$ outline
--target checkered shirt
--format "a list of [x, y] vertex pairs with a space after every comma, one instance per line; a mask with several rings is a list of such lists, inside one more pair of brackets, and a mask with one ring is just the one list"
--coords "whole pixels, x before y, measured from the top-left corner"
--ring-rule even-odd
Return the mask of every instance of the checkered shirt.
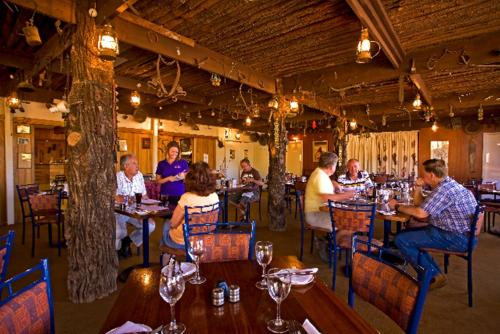
[[125, 195], [132, 196], [136, 193], [141, 193], [145, 196], [147, 194], [146, 190], [143, 176], [141, 172], [138, 172], [130, 181], [127, 177], [123, 171], [119, 171], [116, 175], [117, 179], [117, 186], [116, 195]]
[[447, 231], [463, 233], [470, 231], [470, 216], [474, 214], [477, 203], [472, 193], [454, 180], [447, 176], [429, 195], [424, 201], [421, 208], [429, 214], [429, 222], [436, 227]]

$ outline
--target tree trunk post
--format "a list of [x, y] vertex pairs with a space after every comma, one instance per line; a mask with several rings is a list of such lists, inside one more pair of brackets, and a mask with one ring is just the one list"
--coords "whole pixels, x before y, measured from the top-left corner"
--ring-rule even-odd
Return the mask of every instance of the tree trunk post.
[[269, 154], [268, 199], [269, 225], [270, 231], [284, 231], [286, 228], [286, 209], [285, 196], [286, 146], [287, 140], [286, 135], [285, 116], [287, 104], [288, 103], [284, 97], [279, 96], [279, 109], [273, 113], [270, 129]]
[[113, 82], [113, 63], [101, 60], [97, 55], [97, 35], [95, 21], [87, 12], [94, 5], [94, 1], [86, 0], [76, 0], [76, 30], [73, 36], [73, 45], [71, 51], [72, 84], [68, 99], [70, 110], [67, 121], [68, 161], [69, 205], [66, 220], [66, 238], [68, 246], [68, 289], [70, 301], [77, 303], [89, 302], [106, 296], [116, 290], [118, 260], [115, 248], [115, 234], [114, 197], [116, 186], [116, 180], [114, 170], [115, 128], [113, 104], [114, 99]]

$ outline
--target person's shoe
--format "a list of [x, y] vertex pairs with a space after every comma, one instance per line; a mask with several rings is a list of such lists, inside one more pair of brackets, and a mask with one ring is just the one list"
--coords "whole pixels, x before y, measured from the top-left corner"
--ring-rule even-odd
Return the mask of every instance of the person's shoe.
[[122, 245], [120, 251], [121, 254], [123, 258], [126, 258], [132, 255], [130, 245], [132, 241], [131, 241], [130, 237], [126, 236], [126, 237], [122, 239]]
[[447, 281], [447, 277], [443, 274], [439, 273], [441, 274], [438, 274], [431, 279], [431, 283], [429, 287], [429, 290], [432, 290], [444, 287], [446, 285]]

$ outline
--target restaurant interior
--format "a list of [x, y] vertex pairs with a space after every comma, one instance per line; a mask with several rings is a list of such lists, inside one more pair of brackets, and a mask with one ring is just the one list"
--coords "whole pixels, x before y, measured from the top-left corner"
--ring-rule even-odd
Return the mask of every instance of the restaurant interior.
[[[3, 0], [0, 9], [0, 333], [183, 333], [221, 333], [442, 333], [497, 333], [500, 325], [500, 217], [500, 0], [306, 0], [94, 0]], [[412, 230], [413, 215], [397, 208], [420, 203], [416, 194], [428, 171], [423, 163], [430, 159], [444, 160], [447, 174], [474, 199], [465, 251], [420, 248], [419, 259], [431, 253], [447, 280], [439, 289], [425, 266], [414, 266], [395, 245], [397, 236]], [[338, 158], [330, 178], [333, 188], [355, 159], [371, 185], [358, 189], [348, 202], [324, 200], [318, 209], [329, 216], [328, 229], [315, 228], [306, 217], [311, 184], [327, 152], [334, 152]], [[218, 196], [215, 218], [200, 208], [198, 221], [183, 195], [167, 195], [160, 164], [169, 164], [173, 141], [178, 157], [191, 167], [174, 182], [203, 189], [189, 178], [206, 162]], [[119, 173], [126, 175], [130, 161], [135, 161], [144, 180], [142, 198], [120, 192]], [[369, 220], [342, 244], [338, 234], [342, 210], [355, 210]], [[168, 243], [178, 213], [182, 216], [180, 230], [186, 245], [176, 249]], [[138, 223], [125, 225], [125, 238], [117, 237], [119, 215]], [[422, 192], [433, 199], [434, 185]], [[251, 193], [245, 175], [251, 167]], [[170, 287], [183, 290], [172, 298]], [[139, 244], [131, 236], [138, 231]]]

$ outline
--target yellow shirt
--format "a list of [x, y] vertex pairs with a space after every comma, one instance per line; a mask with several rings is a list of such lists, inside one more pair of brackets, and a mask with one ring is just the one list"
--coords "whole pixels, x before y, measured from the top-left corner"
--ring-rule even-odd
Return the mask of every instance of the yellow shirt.
[[305, 195], [305, 203], [304, 212], [316, 212], [320, 211], [319, 208], [324, 202], [320, 194], [334, 194], [334, 189], [333, 184], [328, 175], [320, 168], [316, 168], [310, 176], [306, 186]]
[[[211, 205], [219, 202], [219, 196], [214, 192], [207, 196], [203, 197], [193, 193], [188, 192], [183, 194], [179, 200], [178, 204], [184, 212], [186, 206], [192, 207], [193, 206], [200, 206]], [[169, 233], [172, 240], [179, 244], [184, 244], [183, 227], [185, 221], [183, 217], [182, 223], [175, 228], [170, 229]]]

